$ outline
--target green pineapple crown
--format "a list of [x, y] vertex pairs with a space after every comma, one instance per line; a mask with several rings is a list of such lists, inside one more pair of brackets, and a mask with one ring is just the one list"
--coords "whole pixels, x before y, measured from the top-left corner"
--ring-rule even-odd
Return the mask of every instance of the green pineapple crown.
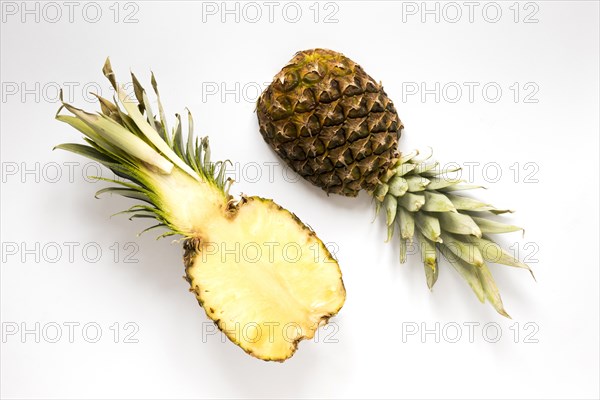
[[512, 211], [498, 209], [489, 204], [464, 196], [454, 194], [458, 191], [480, 188], [482, 186], [465, 184], [463, 180], [450, 178], [447, 174], [459, 171], [460, 168], [440, 170], [439, 163], [430, 160], [431, 155], [418, 159], [419, 151], [402, 154], [396, 165], [388, 173], [373, 194], [376, 204], [376, 212], [383, 208], [386, 214], [387, 241], [392, 239], [396, 226], [399, 230], [400, 254], [400, 263], [406, 262], [407, 245], [417, 241], [420, 248], [428, 287], [432, 289], [438, 278], [438, 251], [444, 256], [469, 285], [481, 302], [489, 301], [499, 314], [511, 318], [504, 308], [500, 294], [487, 263], [493, 263], [526, 269], [534, 276], [529, 266], [521, 262], [500, 247], [489, 235], [519, 231], [520, 227], [503, 223], [487, 218], [491, 215], [503, 214]]
[[[102, 111], [96, 114], [89, 113], [64, 102], [61, 95], [62, 104], [55, 118], [68, 124], [83, 134], [87, 145], [75, 143], [61, 144], [55, 147], [75, 153], [101, 163], [124, 181], [97, 177], [99, 179], [120, 185], [99, 190], [96, 197], [103, 193], [113, 193], [144, 202], [119, 213], [131, 213], [131, 218], [155, 218], [159, 223], [141, 232], [165, 226], [167, 231], [157, 238], [179, 234], [188, 237], [194, 234], [193, 229], [187, 228], [172, 215], [174, 207], [169, 200], [165, 182], [166, 176], [188, 184], [207, 183], [221, 193], [229, 206], [233, 200], [228, 193], [233, 180], [225, 177], [226, 162], [211, 162], [208, 137], [194, 139], [192, 114], [188, 111], [188, 138], [184, 145], [181, 116], [177, 113], [175, 124], [170, 134], [154, 74], [151, 75], [151, 82], [158, 103], [159, 119], [153, 113], [146, 92], [134, 74], [131, 74], [135, 100], [128, 96], [123, 87], [117, 82], [108, 57], [102, 70], [116, 92], [114, 103], [96, 94]], [[59, 114], [63, 108], [74, 115]]]

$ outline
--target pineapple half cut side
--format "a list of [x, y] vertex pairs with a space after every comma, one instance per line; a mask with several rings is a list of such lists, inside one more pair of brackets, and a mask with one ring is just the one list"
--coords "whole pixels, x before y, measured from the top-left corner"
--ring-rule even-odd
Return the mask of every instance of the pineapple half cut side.
[[[108, 192], [135, 199], [141, 203], [122, 212], [134, 218], [149, 218], [157, 220], [157, 224], [147, 229], [167, 228], [158, 238], [177, 234], [183, 237], [185, 276], [200, 305], [229, 339], [251, 355], [264, 360], [282, 361], [292, 356], [300, 340], [312, 338], [318, 328], [341, 309], [345, 300], [345, 291], [339, 266], [320, 239], [293, 214], [270, 200], [257, 197], [243, 197], [237, 201], [228, 193], [233, 181], [225, 178], [226, 164], [222, 162], [211, 163], [208, 138], [194, 141], [192, 116], [188, 113], [188, 138], [184, 145], [181, 119], [178, 114], [170, 134], [154, 76], [151, 81], [158, 103], [158, 117], [153, 113], [147, 94], [132, 73], [135, 100], [117, 82], [108, 58], [102, 70], [117, 93], [114, 103], [97, 95], [102, 111], [96, 115], [63, 103], [55, 118], [70, 125], [84, 135], [85, 145], [76, 143], [60, 144], [57, 148], [77, 153], [100, 163], [112, 170], [118, 179], [101, 179], [119, 185], [99, 190], [96, 195]], [[63, 108], [73, 115], [60, 114]]]

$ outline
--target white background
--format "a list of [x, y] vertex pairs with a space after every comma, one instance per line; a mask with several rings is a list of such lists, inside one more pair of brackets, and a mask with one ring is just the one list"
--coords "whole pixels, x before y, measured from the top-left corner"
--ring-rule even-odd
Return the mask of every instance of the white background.
[[[238, 4], [239, 23], [233, 13], [221, 21], [222, 3], [215, 3], [217, 14], [204, 13], [200, 3], [172, 2], [98, 3], [103, 15], [94, 24], [95, 10], [78, 3], [70, 23], [67, 6], [58, 2], [62, 16], [56, 23], [56, 10], [38, 3], [39, 14], [23, 14], [21, 2], [3, 2], [1, 52], [2, 108], [1, 112], [2, 210], [1, 318], [4, 330], [46, 328], [38, 344], [34, 334], [5, 335], [1, 344], [1, 395], [7, 398], [204, 398], [242, 397], [571, 398], [599, 397], [598, 194], [598, 40], [598, 2], [541, 1], [533, 3], [477, 3], [470, 23], [468, 7], [459, 2], [462, 19], [452, 24], [457, 9], [439, 4], [439, 23], [433, 13], [421, 22], [422, 3], [366, 2], [300, 3], [301, 20], [292, 24], [296, 10], [277, 5], [270, 23], [266, 4], [258, 2], [263, 17], [254, 23], [256, 9]], [[184, 282], [180, 246], [167, 240], [155, 241], [153, 233], [135, 237], [147, 224], [108, 216], [132, 205], [125, 199], [107, 196], [95, 201], [93, 194], [105, 185], [84, 180], [86, 160], [72, 154], [50, 150], [58, 143], [80, 141], [78, 133], [52, 119], [57, 109], [56, 86], [72, 87], [71, 100], [81, 108], [97, 109], [86, 97], [85, 88], [98, 82], [105, 97], [111, 96], [100, 70], [108, 54], [122, 82], [131, 67], [149, 88], [149, 69], [155, 71], [170, 118], [188, 106], [195, 116], [198, 135], [210, 135], [214, 158], [235, 160], [240, 166], [233, 192], [271, 197], [312, 226], [325, 242], [335, 242], [348, 294], [346, 305], [317, 343], [303, 342], [295, 356], [283, 364], [258, 361], [215, 334], [202, 340], [202, 331], [211, 325]], [[498, 316], [489, 305], [481, 305], [451, 267], [444, 265], [432, 294], [428, 291], [418, 256], [399, 266], [397, 245], [385, 244], [382, 220], [371, 223], [374, 211], [367, 195], [354, 199], [331, 196], [290, 174], [287, 180], [279, 163], [270, 179], [268, 164], [279, 160], [260, 137], [254, 112], [257, 85], [264, 85], [300, 49], [327, 47], [347, 54], [384, 85], [406, 127], [400, 146], [403, 151], [431, 146], [441, 162], [478, 162], [471, 180], [489, 187], [481, 196], [499, 206], [518, 210], [506, 219], [526, 228], [526, 235], [508, 234], [502, 243], [519, 247], [521, 257], [529, 256], [538, 281], [534, 282], [525, 271], [494, 265], [492, 269], [512, 320]], [[455, 82], [464, 89], [456, 103], [450, 90], [436, 102], [434, 95], [409, 95], [406, 90], [424, 82], [428, 88]], [[80, 330], [85, 323], [96, 323], [103, 331], [98, 343], [89, 343]], [[490, 82], [503, 90], [495, 104], [483, 96], [481, 88]], [[405, 335], [408, 327], [435, 329], [438, 322], [440, 335]], [[127, 321], [138, 327], [137, 343], [124, 343]], [[479, 83], [470, 102], [464, 81]], [[66, 323], [79, 323], [70, 344]], [[56, 324], [62, 326], [62, 338], [51, 344]], [[95, 255], [90, 246], [100, 247], [102, 254], [98, 262], [89, 262]], [[494, 325], [503, 333], [497, 344], [487, 341], [495, 336]], [[477, 323], [471, 344], [466, 323]], [[462, 338], [452, 344], [456, 326], [462, 327]], [[496, 5], [503, 11], [498, 23], [487, 22], [495, 18]], [[516, 102], [511, 87], [516, 81], [521, 89]], [[127, 264], [124, 257], [137, 246], [139, 250]], [[68, 242], [76, 242], [72, 260], [68, 255]], [[222, 98], [221, 84], [235, 92]], [[114, 343], [115, 322], [120, 323], [118, 343]], [[76, 162], [71, 180], [67, 162]], [[497, 165], [503, 175], [492, 183]], [[261, 176], [255, 180], [256, 166], [261, 166]], [[133, 24], [122, 21], [131, 12]], [[483, 175], [483, 165], [494, 163]], [[118, 255], [110, 247], [117, 242]]]

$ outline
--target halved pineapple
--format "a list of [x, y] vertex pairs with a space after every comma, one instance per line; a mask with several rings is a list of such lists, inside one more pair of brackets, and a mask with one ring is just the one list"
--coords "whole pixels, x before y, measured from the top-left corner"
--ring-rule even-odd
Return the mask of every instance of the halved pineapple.
[[300, 340], [313, 338], [316, 330], [342, 307], [346, 295], [338, 265], [324, 245], [313, 232], [292, 214], [270, 200], [255, 197], [245, 198], [235, 215], [210, 234], [211, 242], [195, 242], [190, 240], [186, 248], [186, 274], [192, 288], [207, 314], [232, 341], [238, 344], [247, 352], [262, 359], [284, 361], [293, 354]]
[[121, 186], [99, 190], [131, 197], [142, 202], [126, 211], [136, 218], [155, 218], [159, 223], [153, 227], [164, 227], [169, 230], [160, 236], [181, 235], [184, 239], [186, 277], [206, 313], [232, 341], [249, 353], [261, 359], [283, 361], [293, 354], [300, 340], [313, 337], [317, 327], [338, 312], [345, 300], [345, 292], [338, 264], [315, 234], [294, 215], [270, 200], [251, 197], [236, 201], [228, 193], [232, 181], [225, 178], [225, 162], [210, 162], [210, 151], [207, 139], [193, 141], [193, 119], [188, 115], [188, 142], [184, 144], [179, 115], [171, 135], [168, 131], [154, 76], [151, 81], [158, 100], [160, 121], [152, 111], [146, 93], [132, 74], [136, 102], [117, 83], [108, 59], [103, 70], [118, 94], [119, 102], [114, 103], [99, 97], [102, 113], [91, 114], [63, 102], [63, 107], [74, 115], [57, 114], [57, 119], [67, 123], [84, 134], [87, 145], [73, 143], [56, 146], [100, 162], [124, 180], [108, 180]]

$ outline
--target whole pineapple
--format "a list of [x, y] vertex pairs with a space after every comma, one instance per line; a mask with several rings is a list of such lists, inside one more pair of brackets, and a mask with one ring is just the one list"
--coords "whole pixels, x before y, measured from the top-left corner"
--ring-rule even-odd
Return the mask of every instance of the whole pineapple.
[[[108, 192], [132, 198], [140, 203], [125, 211], [133, 218], [152, 218], [159, 222], [151, 228], [165, 228], [166, 232], [159, 237], [178, 235], [183, 239], [185, 277], [198, 301], [206, 313], [227, 336], [249, 354], [264, 360], [282, 361], [292, 356], [301, 340], [312, 338], [318, 328], [339, 311], [345, 301], [345, 291], [338, 264], [317, 236], [293, 214], [270, 200], [257, 197], [244, 197], [236, 201], [229, 193], [232, 181], [225, 177], [225, 162], [210, 162], [210, 151], [207, 138], [194, 141], [192, 116], [188, 112], [188, 138], [184, 142], [180, 115], [170, 132], [153, 75], [152, 82], [158, 105], [158, 118], [153, 112], [147, 94], [133, 74], [132, 79], [135, 98], [130, 97], [116, 80], [108, 59], [103, 70], [118, 95], [113, 102], [98, 96], [101, 112], [93, 115], [64, 102], [56, 118], [81, 132], [86, 144], [72, 143], [56, 146], [99, 162], [111, 170], [119, 179], [103, 179], [120, 186], [102, 189], [97, 194]], [[63, 107], [73, 115], [59, 114]]]
[[388, 98], [381, 85], [374, 81], [360, 66], [341, 54], [330, 50], [316, 49], [300, 52], [276, 75], [272, 83], [258, 99], [257, 111], [262, 135], [280, 156], [297, 172], [306, 179], [330, 193], [355, 196], [362, 190], [373, 191], [380, 182], [385, 172], [395, 165], [398, 158], [397, 142], [402, 125], [392, 101]]
[[398, 142], [403, 126], [393, 104], [381, 86], [357, 64], [338, 52], [324, 49], [299, 51], [276, 76], [258, 99], [257, 110], [260, 131], [264, 139], [291, 168], [306, 179], [329, 193], [355, 196], [363, 189], [374, 196], [377, 211], [385, 209], [389, 241], [397, 225], [400, 234], [400, 262], [406, 262], [407, 247], [415, 242], [419, 244], [428, 287], [432, 288], [438, 278], [438, 253], [443, 254], [470, 286], [481, 301], [488, 300], [500, 314], [508, 317], [486, 261], [530, 270], [527, 266], [500, 248], [488, 235], [516, 231], [521, 228], [485, 218], [486, 214], [500, 214], [510, 211], [497, 209], [488, 204], [454, 193], [458, 191], [480, 187], [462, 184], [460, 180], [450, 178], [447, 174], [457, 170], [440, 170], [438, 163], [429, 161], [430, 156], [419, 158], [418, 152], [399, 153]]

